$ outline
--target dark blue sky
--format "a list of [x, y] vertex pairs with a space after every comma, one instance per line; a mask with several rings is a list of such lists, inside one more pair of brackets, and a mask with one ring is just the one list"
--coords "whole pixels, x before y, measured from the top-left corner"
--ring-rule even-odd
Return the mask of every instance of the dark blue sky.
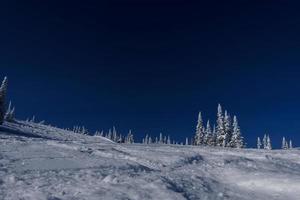
[[17, 116], [24, 119], [35, 114], [40, 119], [61, 127], [71, 127], [75, 125], [84, 125], [91, 130], [100, 129], [106, 130], [114, 124], [122, 133], [131, 128], [139, 139], [147, 133], [154, 136], [162, 132], [180, 140], [193, 135], [198, 111], [202, 111], [205, 119], [215, 120], [218, 101], [232, 114], [236, 114], [249, 146], [255, 146], [256, 137], [268, 132], [273, 140], [273, 146], [279, 147], [282, 136], [293, 139], [295, 145], [300, 145], [300, 25], [299, 5], [281, 1], [209, 1], [210, 3], [187, 1], [170, 1], [162, 0], [124, 1], [70, 1], [25, 1], [9, 1], [0, 5], [0, 75], [10, 77], [9, 96], [17, 108]]

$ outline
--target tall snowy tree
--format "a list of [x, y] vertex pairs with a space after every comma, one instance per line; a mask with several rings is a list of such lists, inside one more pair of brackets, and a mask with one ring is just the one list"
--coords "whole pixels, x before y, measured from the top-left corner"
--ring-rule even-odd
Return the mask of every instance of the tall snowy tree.
[[111, 140], [112, 140], [112, 133], [110, 128], [109, 131], [107, 135], [107, 138]]
[[8, 81], [7, 77], [5, 77], [1, 85], [0, 90], [0, 124], [4, 124], [3, 123], [5, 117], [6, 111], [6, 97], [7, 91]]
[[263, 148], [266, 149], [268, 148], [268, 145], [267, 136], [268, 135], [264, 134], [263, 141]]
[[261, 141], [260, 137], [258, 137], [257, 140], [257, 149], [261, 149], [262, 144]]
[[167, 139], [167, 144], [171, 144], [171, 140], [169, 135]]
[[235, 140], [232, 144], [231, 140], [233, 136], [232, 134], [233, 134], [232, 126], [231, 122], [231, 118], [229, 114], [228, 114], [226, 110], [225, 109], [224, 118], [224, 126], [225, 134], [223, 143], [223, 147], [236, 147], [235, 142]]
[[113, 141], [117, 142], [118, 140], [117, 132], [115, 127], [113, 125], [112, 139]]
[[231, 140], [231, 144], [232, 146], [230, 147], [239, 148], [243, 148], [244, 146], [244, 141], [243, 141], [244, 139], [241, 133], [240, 128], [238, 124], [238, 121], [236, 116], [234, 116], [233, 123], [233, 131]]
[[189, 145], [189, 141], [187, 137], [186, 136], [185, 145]]
[[159, 138], [159, 144], [163, 144], [163, 137], [162, 133], [160, 133]]
[[216, 146], [217, 144], [217, 138], [216, 127], [214, 124], [212, 134], [212, 146]]
[[204, 140], [204, 144], [211, 146], [214, 146], [214, 138], [212, 130], [211, 131], [210, 121], [208, 120], [207, 122], [205, 135]]
[[10, 101], [9, 106], [7, 110], [4, 119], [5, 117], [5, 120], [10, 122], [14, 121], [15, 113], [15, 109], [16, 108], [12, 107], [12, 105]]
[[148, 144], [152, 144], [153, 142], [152, 137], [150, 135], [148, 139]]
[[226, 143], [225, 138], [226, 132], [225, 134], [224, 122], [224, 118], [221, 105], [219, 104], [218, 104], [217, 121], [216, 133], [217, 135], [217, 146], [224, 146]]
[[288, 144], [284, 136], [282, 139], [282, 149], [286, 149], [284, 150], [288, 149]]
[[204, 136], [205, 134], [204, 129], [205, 131], [203, 124], [202, 116], [201, 112], [199, 112], [197, 125], [196, 127], [196, 131], [194, 141], [195, 145], [199, 145], [203, 144], [204, 140]]
[[131, 144], [135, 143], [134, 142], [134, 140], [133, 135], [131, 130], [130, 129], [126, 138], [126, 143]]
[[268, 134], [267, 139], [267, 148], [265, 149], [272, 150], [272, 146], [270, 137]]
[[289, 140], [289, 149], [292, 149], [293, 147], [292, 140]]

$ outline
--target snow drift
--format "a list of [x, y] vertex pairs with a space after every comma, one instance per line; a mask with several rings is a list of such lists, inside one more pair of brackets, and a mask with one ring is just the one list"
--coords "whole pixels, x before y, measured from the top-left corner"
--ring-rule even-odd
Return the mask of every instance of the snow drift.
[[79, 200], [120, 199], [145, 200], [149, 199], [180, 200], [184, 199], [188, 200], [205, 199], [209, 200], [226, 199], [239, 200], [268, 199], [300, 199], [300, 150], [268, 150], [219, 148], [173, 145], [165, 145], [117, 144], [103, 137], [86, 136], [49, 126], [28, 122], [18, 121], [14, 123], [5, 122], [0, 128], [0, 199], [7, 200]]

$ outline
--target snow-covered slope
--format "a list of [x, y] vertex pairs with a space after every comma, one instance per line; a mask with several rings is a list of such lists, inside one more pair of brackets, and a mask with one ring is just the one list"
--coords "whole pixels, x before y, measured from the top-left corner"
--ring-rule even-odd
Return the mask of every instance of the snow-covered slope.
[[56, 128], [38, 124], [18, 121], [17, 123], [5, 123], [0, 129], [0, 200], [68, 200], [131, 199], [144, 200], [148, 199], [163, 200], [226, 199], [248, 200], [259, 199], [279, 199], [300, 200], [300, 150], [273, 151], [255, 150], [243, 150], [172, 145], [134, 145], [116, 144], [102, 137], [84, 136]]

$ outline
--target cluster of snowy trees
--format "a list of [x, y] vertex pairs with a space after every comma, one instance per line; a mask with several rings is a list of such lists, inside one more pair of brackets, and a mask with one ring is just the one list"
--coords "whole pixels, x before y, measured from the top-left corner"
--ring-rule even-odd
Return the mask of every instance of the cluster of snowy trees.
[[3, 124], [4, 121], [13, 121], [14, 119], [15, 113], [15, 109], [16, 108], [12, 107], [11, 101], [9, 104], [8, 110], [6, 106], [7, 106], [6, 100], [8, 84], [8, 80], [7, 77], [5, 77], [0, 87], [0, 124]]
[[[271, 140], [269, 135], [265, 134], [262, 141], [261, 140], [259, 136], [257, 139], [257, 149], [263, 149], [272, 150], [272, 145]], [[292, 149], [293, 147], [293, 145], [292, 140], [287, 141], [285, 137], [283, 137], [282, 140], [282, 144], [281, 148], [286, 150], [287, 149]]]
[[282, 140], [282, 149], [288, 150], [286, 149], [292, 149], [293, 147], [292, 139], [291, 141], [290, 139], [288, 143], [288, 139], [287, 141], [285, 137], [283, 137]]
[[[168, 134], [168, 136], [165, 135], [165, 137], [161, 132], [159, 136], [159, 137], [152, 138], [152, 137], [147, 134], [142, 140], [142, 144], [170, 144], [179, 145], [177, 144], [183, 145], [182, 141], [181, 143], [174, 141], [176, 140], [171, 140], [171, 138]], [[188, 145], [188, 139], [186, 139], [186, 145]]]
[[124, 135], [118, 133], [115, 127], [111, 128], [113, 129], [108, 129], [110, 130], [106, 133], [103, 132], [105, 131], [96, 131], [94, 134], [94, 136], [98, 136], [105, 137], [115, 142], [120, 143], [125, 143], [130, 144], [134, 143], [134, 137], [131, 130], [129, 130], [128, 134], [126, 136], [122, 136]]
[[220, 104], [218, 106], [217, 115], [216, 126], [214, 125], [212, 130], [209, 119], [207, 122], [205, 128], [203, 121], [201, 112], [199, 113], [198, 118], [198, 122], [196, 127], [196, 131], [193, 143], [191, 144], [195, 145], [202, 145], [217, 146], [224, 147], [241, 148], [245, 147], [244, 140], [239, 126], [238, 121], [236, 116], [233, 117], [233, 121], [230, 115], [225, 109], [224, 113]]

